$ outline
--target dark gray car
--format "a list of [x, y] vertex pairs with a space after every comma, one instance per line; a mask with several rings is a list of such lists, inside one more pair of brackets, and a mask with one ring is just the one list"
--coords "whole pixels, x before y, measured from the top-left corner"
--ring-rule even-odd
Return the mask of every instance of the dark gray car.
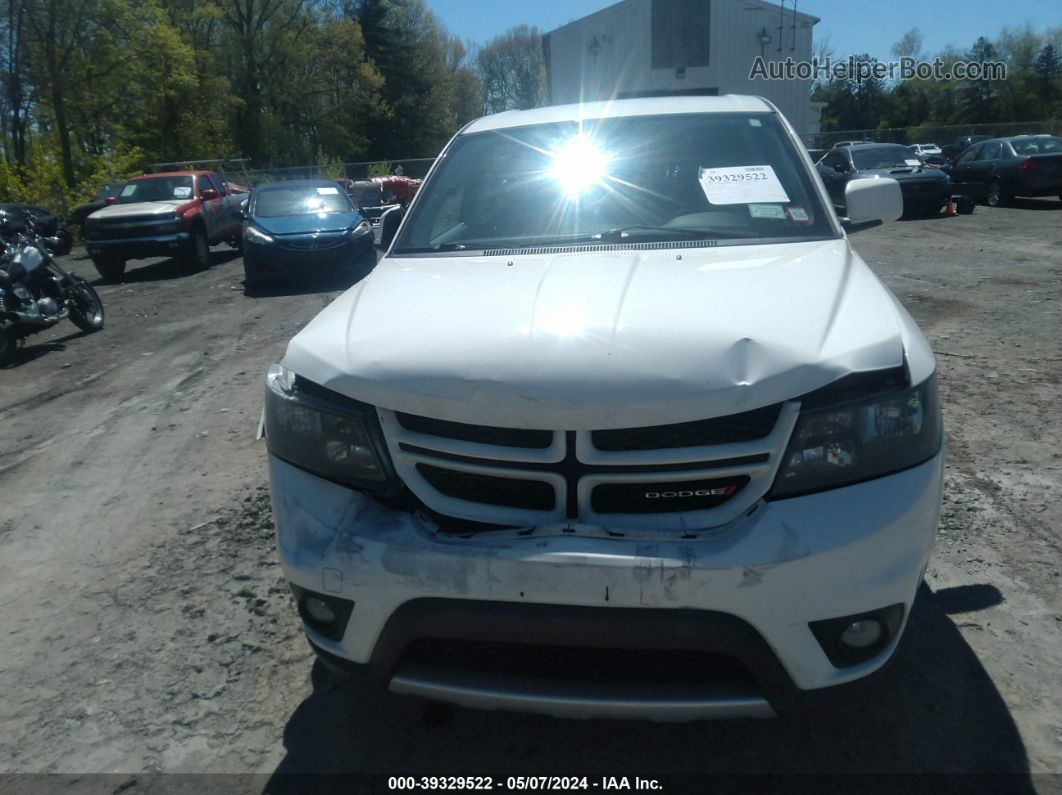
[[839, 214], [846, 215], [845, 198], [845, 187], [852, 179], [880, 176], [898, 180], [903, 195], [905, 215], [933, 215], [939, 213], [946, 203], [951, 191], [951, 181], [947, 173], [938, 168], [928, 167], [907, 147], [899, 144], [876, 144], [858, 144], [832, 149], [817, 163], [817, 169]]
[[1007, 204], [1014, 197], [1032, 197], [1057, 196], [1062, 200], [1062, 138], [1048, 135], [1025, 135], [984, 141], [970, 147], [954, 162], [945, 166], [957, 188], [993, 207]]

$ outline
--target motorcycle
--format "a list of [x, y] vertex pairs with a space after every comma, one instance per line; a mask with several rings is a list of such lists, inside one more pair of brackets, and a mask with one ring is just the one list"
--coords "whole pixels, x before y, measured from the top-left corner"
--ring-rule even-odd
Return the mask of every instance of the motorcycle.
[[32, 215], [0, 210], [0, 360], [2, 366], [13, 358], [19, 340], [52, 327], [67, 317], [79, 328], [88, 333], [102, 330], [104, 323], [104, 311], [102, 303], [94, 288], [83, 278], [62, 268], [52, 257], [46, 240], [37, 233], [35, 220]]

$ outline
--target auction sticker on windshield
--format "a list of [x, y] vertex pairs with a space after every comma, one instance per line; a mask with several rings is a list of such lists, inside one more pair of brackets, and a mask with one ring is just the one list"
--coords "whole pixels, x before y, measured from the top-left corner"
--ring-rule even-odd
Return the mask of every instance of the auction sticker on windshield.
[[748, 166], [716, 168], [699, 168], [699, 182], [709, 202], [716, 205], [760, 203], [789, 202], [789, 198], [771, 165], [752, 165]]
[[754, 218], [786, 220], [787, 216], [784, 208], [779, 204], [749, 204], [750, 216]]

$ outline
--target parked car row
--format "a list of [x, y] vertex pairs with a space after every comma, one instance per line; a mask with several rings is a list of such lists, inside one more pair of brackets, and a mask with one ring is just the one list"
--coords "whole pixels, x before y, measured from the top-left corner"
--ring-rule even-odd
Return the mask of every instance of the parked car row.
[[[844, 189], [851, 180], [871, 176], [888, 176], [899, 181], [903, 193], [905, 214], [937, 214], [951, 196], [961, 195], [994, 207], [1002, 205], [1017, 197], [1062, 196], [1062, 138], [1050, 135], [1021, 135], [1008, 137], [964, 136], [944, 148], [931, 144], [906, 145], [863, 141], [842, 141], [816, 159], [816, 167], [839, 213], [845, 215]], [[956, 153], [948, 159], [946, 152]]]
[[211, 246], [227, 243], [243, 251], [247, 286], [257, 288], [269, 280], [308, 268], [316, 271], [334, 266], [357, 266], [372, 254], [373, 230], [386, 210], [407, 206], [421, 181], [398, 176], [359, 181], [349, 179], [286, 181], [262, 185], [251, 191], [210, 171], [177, 171], [140, 176], [119, 185], [106, 185], [91, 201], [73, 211], [82, 220], [86, 247], [101, 277], [110, 280], [121, 278], [129, 259], [174, 255], [196, 270], [208, 266]]

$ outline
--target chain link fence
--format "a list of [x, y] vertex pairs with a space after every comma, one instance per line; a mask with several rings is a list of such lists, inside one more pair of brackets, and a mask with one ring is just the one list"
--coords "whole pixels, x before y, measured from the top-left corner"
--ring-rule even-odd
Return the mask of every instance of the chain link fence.
[[958, 125], [921, 125], [913, 127], [833, 131], [801, 135], [802, 140], [808, 148], [828, 149], [839, 141], [869, 141], [909, 145], [919, 143], [934, 143], [941, 146], [950, 144], [958, 137], [970, 135], [987, 135], [991, 137], [1002, 137], [1026, 134], [1062, 134], [1062, 119], [1037, 121]]
[[347, 178], [355, 180], [361, 180], [373, 177], [396, 175], [420, 179], [424, 178], [436, 158], [408, 158], [383, 161], [361, 161], [357, 162], [312, 164], [300, 166], [242, 170], [239, 174], [239, 178], [244, 180], [249, 187], [270, 182], [307, 179], [328, 179]]

